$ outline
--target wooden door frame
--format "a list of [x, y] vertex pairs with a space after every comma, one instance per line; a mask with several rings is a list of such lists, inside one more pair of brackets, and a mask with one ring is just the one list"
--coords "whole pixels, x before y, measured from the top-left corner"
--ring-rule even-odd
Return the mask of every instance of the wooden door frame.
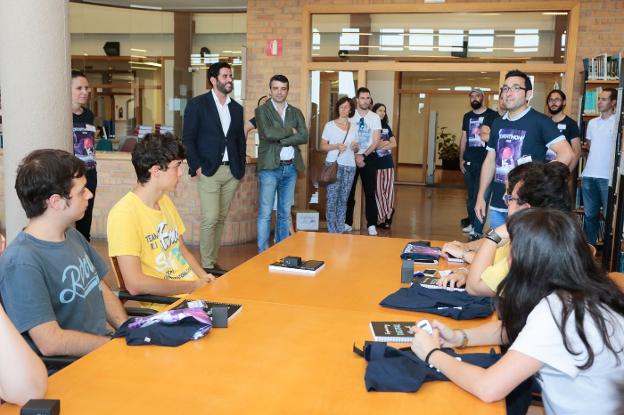
[[[300, 96], [299, 106], [305, 114], [310, 114], [310, 72], [326, 70], [358, 72], [358, 87], [366, 84], [366, 75], [367, 71], [418, 72], [430, 71], [443, 72], [477, 72], [482, 71], [503, 73], [511, 69], [517, 69], [532, 73], [560, 72], [565, 74], [563, 90], [570, 98], [571, 103], [574, 99], [573, 91], [580, 15], [580, 0], [569, 1], [529, 2], [519, 4], [514, 2], [504, 3], [493, 2], [426, 4], [358, 4], [358, 13], [380, 14], [395, 13], [439, 13], [502, 12], [560, 11], [569, 13], [566, 55], [563, 63], [523, 64], [487, 63], [424, 62], [372, 61], [364, 62], [313, 62], [311, 58], [312, 14], [353, 14], [353, 5], [319, 4], [304, 4], [302, 13], [301, 66], [302, 92]], [[356, 210], [354, 214], [354, 229], [359, 228], [361, 216], [361, 192], [356, 192]], [[305, 187], [298, 192], [297, 206], [307, 206], [307, 179], [300, 183]], [[307, 166], [308, 164], [308, 152], [307, 148], [301, 153]], [[395, 97], [397, 85], [395, 81]]]

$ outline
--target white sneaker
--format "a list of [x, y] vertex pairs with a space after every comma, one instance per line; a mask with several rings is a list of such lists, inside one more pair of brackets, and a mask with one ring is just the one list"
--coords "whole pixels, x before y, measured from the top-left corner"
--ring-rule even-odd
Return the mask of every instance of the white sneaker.
[[353, 229], [352, 226], [349, 225], [345, 223], [344, 226], [344, 230], [342, 230], [346, 233], [352, 232]]
[[377, 236], [378, 234], [376, 230], [376, 226], [374, 225], [372, 225], [368, 227], [368, 235], [373, 236]]
[[465, 233], [472, 233], [474, 229], [472, 225], [473, 224], [469, 224], [469, 225], [463, 228], [462, 227], [462, 232]]

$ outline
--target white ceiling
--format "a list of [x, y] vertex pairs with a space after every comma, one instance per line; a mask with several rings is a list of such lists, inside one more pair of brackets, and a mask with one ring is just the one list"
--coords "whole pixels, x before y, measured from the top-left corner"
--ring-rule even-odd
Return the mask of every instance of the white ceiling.
[[81, 0], [77, 0], [77, 2], [132, 8], [154, 10], [183, 11], [245, 11], [247, 7], [247, 0]]

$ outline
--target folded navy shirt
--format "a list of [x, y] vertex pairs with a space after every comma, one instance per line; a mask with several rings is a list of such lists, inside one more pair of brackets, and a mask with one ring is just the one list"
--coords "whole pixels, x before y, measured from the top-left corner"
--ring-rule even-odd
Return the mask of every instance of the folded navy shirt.
[[[380, 342], [371, 342], [364, 347], [364, 357], [368, 362], [365, 375], [365, 382], [367, 391], [400, 392], [417, 392], [424, 382], [437, 380], [442, 381], [448, 381], [447, 377], [433, 367], [429, 366], [416, 356], [409, 348], [401, 349], [396, 349]], [[465, 362], [484, 368], [490, 367], [501, 357], [492, 350], [488, 353], [457, 354], [451, 349], [443, 349], [444, 352]]]
[[492, 314], [493, 310], [493, 303], [492, 298], [472, 296], [462, 291], [452, 291], [441, 289], [433, 289], [422, 287], [419, 283], [415, 283], [408, 288], [401, 288], [396, 292], [388, 296], [380, 302], [381, 306], [392, 308], [429, 313], [448, 317], [459, 320], [473, 319], [486, 317]]

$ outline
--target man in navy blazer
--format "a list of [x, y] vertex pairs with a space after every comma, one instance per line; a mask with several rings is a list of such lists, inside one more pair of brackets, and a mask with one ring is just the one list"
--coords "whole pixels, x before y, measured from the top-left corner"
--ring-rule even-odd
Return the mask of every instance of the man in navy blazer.
[[191, 100], [185, 110], [184, 119], [183, 140], [186, 147], [189, 172], [192, 177], [199, 176], [199, 190], [201, 215], [200, 240], [200, 250], [202, 265], [206, 271], [215, 275], [221, 275], [226, 272], [216, 264], [225, 220], [239, 181], [245, 175], [246, 151], [243, 117], [243, 107], [227, 95], [233, 91], [233, 80], [231, 66], [225, 62], [218, 62], [211, 65], [208, 71], [208, 75], [212, 90]]

